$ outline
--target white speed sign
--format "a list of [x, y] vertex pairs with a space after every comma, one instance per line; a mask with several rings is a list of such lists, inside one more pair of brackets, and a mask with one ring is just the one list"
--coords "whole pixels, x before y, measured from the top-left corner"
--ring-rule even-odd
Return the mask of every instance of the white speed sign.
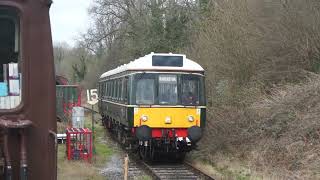
[[98, 103], [98, 96], [97, 89], [91, 89], [89, 90], [88, 88], [87, 93], [87, 103], [91, 105], [96, 105], [94, 104]]

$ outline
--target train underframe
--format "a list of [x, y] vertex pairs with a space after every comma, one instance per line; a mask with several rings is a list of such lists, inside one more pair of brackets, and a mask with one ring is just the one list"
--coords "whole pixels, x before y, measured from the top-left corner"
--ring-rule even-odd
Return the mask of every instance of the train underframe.
[[[191, 139], [189, 139], [188, 134], [188, 128], [150, 128], [145, 126], [139, 127], [129, 128], [125, 126], [119, 122], [107, 117], [104, 117], [102, 122], [105, 128], [109, 130], [114, 136], [117, 140], [120, 143], [128, 149], [139, 153], [140, 158], [149, 161], [153, 161], [165, 158], [169, 158], [166, 160], [183, 161], [184, 157], [185, 157], [186, 153], [196, 148], [196, 143], [193, 143]], [[141, 129], [140, 134], [150, 134], [149, 137], [137, 137]]]

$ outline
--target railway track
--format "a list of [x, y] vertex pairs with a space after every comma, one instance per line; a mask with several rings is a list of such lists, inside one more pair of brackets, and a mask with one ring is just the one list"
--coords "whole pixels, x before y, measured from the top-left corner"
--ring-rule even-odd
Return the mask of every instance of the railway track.
[[[136, 154], [129, 151], [123, 146], [121, 148], [124, 152], [128, 153], [129, 157], [128, 173], [129, 179], [135, 179], [141, 175], [146, 174], [152, 177], [152, 179], [159, 180], [213, 180], [214, 178], [206, 174], [191, 164], [187, 162], [178, 163], [174, 162], [169, 162], [163, 161], [150, 163], [142, 161]], [[115, 137], [108, 132], [107, 134], [112, 140], [117, 141], [116, 137]], [[85, 109], [92, 111], [92, 109], [85, 107]], [[98, 113], [94, 111], [92, 112]]]
[[159, 162], [149, 163], [142, 161], [139, 159], [134, 155], [130, 155], [130, 160], [128, 172], [129, 176], [129, 179], [133, 179], [143, 173], [144, 173], [152, 177], [153, 179], [158, 180], [212, 180], [215, 178], [213, 178], [190, 164], [191, 163], [185, 162], [181, 163], [165, 162]]
[[158, 164], [153, 164], [143, 163], [143, 166], [147, 169], [149, 173], [154, 179], [161, 180], [213, 180], [213, 178], [205, 174], [199, 170], [189, 165], [184, 163], [178, 164], [162, 164], [164, 163]]

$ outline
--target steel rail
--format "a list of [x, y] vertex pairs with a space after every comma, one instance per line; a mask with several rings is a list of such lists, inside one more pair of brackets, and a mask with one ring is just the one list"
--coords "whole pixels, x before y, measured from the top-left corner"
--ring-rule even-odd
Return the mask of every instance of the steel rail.
[[202, 175], [200, 176], [207, 180], [214, 180], [214, 178], [207, 174], [202, 171], [190, 163], [191, 162], [184, 161], [184, 164], [190, 168], [191, 170], [200, 175]]

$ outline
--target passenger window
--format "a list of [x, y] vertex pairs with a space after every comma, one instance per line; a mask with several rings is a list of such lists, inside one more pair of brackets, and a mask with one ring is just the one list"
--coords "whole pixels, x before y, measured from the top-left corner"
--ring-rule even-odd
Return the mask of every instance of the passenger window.
[[111, 90], [110, 81], [107, 82], [108, 87], [108, 91], [107, 94], [108, 98], [110, 98]]
[[108, 91], [109, 91], [108, 87], [108, 83], [106, 81], [104, 84], [104, 87], [106, 87], [106, 90], [103, 95], [105, 96], [105, 100], [108, 96]]
[[118, 83], [119, 85], [118, 80], [115, 80], [116, 84], [114, 87], [116, 92], [115, 98], [116, 98], [117, 101], [118, 99], [118, 93], [119, 95], [118, 90]]
[[109, 95], [108, 94], [110, 90], [109, 87], [108, 82], [106, 82], [106, 86], [107, 90], [106, 93], [106, 97], [107, 99]]
[[116, 101], [117, 97], [117, 82], [118, 81], [114, 80], [114, 98]]
[[116, 97], [116, 90], [117, 84], [115, 80], [113, 80], [113, 98], [115, 101]]
[[118, 91], [118, 97], [119, 101], [122, 101], [122, 86], [123, 82], [122, 84], [122, 79], [119, 79], [118, 84], [118, 88], [119, 86]]
[[102, 84], [102, 96], [104, 96], [105, 88]]
[[123, 93], [123, 99], [126, 103], [127, 101], [127, 84], [128, 80], [126, 77], [124, 80]]
[[15, 108], [20, 104], [21, 100], [21, 82], [22, 76], [21, 72], [20, 45], [20, 22], [18, 14], [18, 11], [13, 8], [6, 7], [4, 6], [0, 6], [0, 63], [1, 61], [0, 68], [0, 109], [11, 109]]
[[111, 96], [112, 101], [114, 97], [114, 84], [115, 84], [113, 80], [111, 82], [111, 91], [112, 89]]
[[123, 78], [121, 81], [121, 92], [120, 90], [121, 96], [121, 100], [123, 103], [124, 99], [124, 83], [125, 79]]

